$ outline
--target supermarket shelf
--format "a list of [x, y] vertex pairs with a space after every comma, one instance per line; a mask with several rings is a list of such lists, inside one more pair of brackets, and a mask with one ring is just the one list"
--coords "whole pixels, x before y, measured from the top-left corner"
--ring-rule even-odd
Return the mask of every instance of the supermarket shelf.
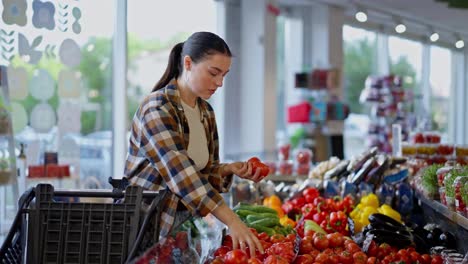
[[415, 194], [419, 201], [430, 207], [434, 210], [440, 214], [444, 216], [456, 224], [468, 231], [468, 218], [465, 217], [457, 213], [450, 210], [446, 206], [441, 203], [437, 201], [431, 200], [422, 195], [422, 194], [417, 193]]
[[303, 181], [307, 179], [307, 175], [270, 175], [266, 177], [265, 180], [270, 180], [274, 182], [292, 182]]

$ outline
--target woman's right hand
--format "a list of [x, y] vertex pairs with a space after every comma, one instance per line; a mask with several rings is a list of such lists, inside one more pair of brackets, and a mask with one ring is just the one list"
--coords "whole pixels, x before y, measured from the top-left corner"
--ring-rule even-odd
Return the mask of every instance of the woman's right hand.
[[251, 231], [240, 219], [227, 205], [223, 203], [214, 210], [212, 212], [213, 215], [226, 225], [228, 226], [232, 240], [234, 250], [239, 248], [245, 251], [248, 246], [250, 252], [250, 256], [255, 256], [256, 249], [263, 254], [264, 252], [262, 245], [256, 236]]
[[264, 252], [262, 245], [254, 233], [252, 233], [250, 229], [237, 217], [235, 217], [232, 222], [228, 226], [232, 240], [233, 245], [233, 249], [239, 248], [245, 252], [248, 246], [250, 252], [250, 256], [255, 256], [256, 248], [262, 255]]

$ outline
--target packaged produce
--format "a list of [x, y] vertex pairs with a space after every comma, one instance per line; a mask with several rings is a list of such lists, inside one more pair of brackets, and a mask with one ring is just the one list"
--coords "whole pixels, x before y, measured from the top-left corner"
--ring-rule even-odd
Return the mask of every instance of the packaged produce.
[[453, 169], [453, 166], [445, 166], [440, 168], [436, 171], [438, 186], [440, 187], [444, 186], [444, 179], [447, 174]]
[[446, 192], [445, 187], [439, 187], [439, 194], [440, 202], [445, 205], [447, 205], [446, 196]]
[[291, 145], [289, 143], [285, 143], [283, 142], [278, 144], [278, 160], [283, 161], [287, 161], [289, 158]]
[[454, 193], [454, 201], [456, 213], [457, 212], [461, 214], [464, 215], [465, 213], [466, 204], [463, 198], [464, 194], [464, 186], [468, 181], [468, 176], [458, 176], [454, 181], [453, 185]]
[[447, 207], [452, 210], [455, 210], [455, 190], [454, 185], [455, 179], [459, 176], [465, 176], [466, 171], [462, 168], [458, 168], [454, 168], [450, 173], [448, 173], [444, 179], [444, 182], [446, 194], [446, 199]]
[[432, 132], [426, 132], [424, 135], [425, 142], [428, 143], [440, 143], [441, 139], [440, 135], [438, 133]]
[[425, 168], [422, 173], [422, 180], [423, 194], [427, 197], [432, 199], [436, 198], [436, 196], [438, 193], [439, 184], [438, 183], [437, 172], [441, 167], [441, 165], [434, 164]]
[[437, 154], [442, 155], [452, 155], [454, 151], [454, 147], [453, 145], [443, 144], [439, 144], [437, 147]]
[[405, 142], [403, 143], [402, 144], [402, 154], [406, 156], [410, 156], [418, 154], [417, 153], [417, 147], [413, 144], [407, 143], [409, 142]]
[[427, 155], [431, 155], [436, 154], [437, 150], [437, 145], [431, 144], [419, 144], [421, 145], [417, 145], [417, 154]]
[[459, 157], [464, 157], [468, 156], [468, 146], [464, 146], [460, 145], [455, 147], [456, 156]]
[[293, 169], [293, 161], [289, 160], [282, 160], [278, 162], [278, 174], [283, 175], [292, 175]]

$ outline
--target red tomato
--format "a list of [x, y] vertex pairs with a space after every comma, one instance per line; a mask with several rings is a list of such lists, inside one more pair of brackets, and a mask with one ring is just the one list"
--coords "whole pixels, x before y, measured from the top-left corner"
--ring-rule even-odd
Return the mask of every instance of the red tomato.
[[289, 264], [287, 260], [280, 256], [276, 255], [270, 255], [264, 260], [263, 264]]
[[225, 246], [221, 246], [221, 247], [217, 249], [214, 253], [214, 257], [224, 257], [228, 251], [229, 252], [231, 250], [230, 248]]
[[[224, 262], [222, 258], [218, 257], [217, 257], [212, 261], [211, 260], [210, 264], [224, 264]], [[146, 263], [150, 263], [149, 260], [148, 262], [144, 262]]]
[[336, 233], [328, 234], [326, 236], [329, 242], [329, 247], [333, 248], [342, 246], [344, 242], [344, 239], [342, 234], [335, 232]]
[[286, 241], [292, 242], [294, 244], [296, 240], [296, 235], [294, 234], [288, 234], [286, 237]]
[[248, 162], [251, 163], [260, 163], [261, 162], [259, 158], [257, 157], [253, 157], [249, 159]]
[[305, 230], [304, 233], [304, 237], [311, 236], [309, 237], [313, 237], [315, 233], [315, 231], [308, 229], [310, 230]]
[[333, 253], [330, 255], [329, 256], [329, 263], [332, 264], [336, 264], [340, 263], [340, 259], [338, 255]]
[[280, 234], [275, 234], [270, 237], [270, 241], [273, 243], [278, 243], [285, 242], [286, 238], [285, 239], [284, 235]]
[[[303, 190], [302, 195], [305, 196], [310, 196], [314, 198], [319, 196], [319, 192], [317, 188], [311, 187], [310, 187]], [[312, 200], [313, 202], [313, 199]]]
[[421, 262], [421, 258], [419, 253], [415, 251], [413, 251], [409, 253], [410, 255], [410, 256], [412, 263], [415, 262], [419, 261], [420, 262]]
[[368, 248], [367, 254], [368, 256], [372, 256], [376, 257], [378, 253], [378, 249], [379, 249], [376, 242], [373, 239], [370, 243], [369, 247]]
[[377, 264], [378, 262], [377, 258], [375, 257], [369, 257], [367, 260], [367, 264]]
[[305, 254], [303, 255], [298, 255], [293, 263], [294, 264], [311, 264], [315, 261], [314, 260], [311, 255]]
[[315, 259], [315, 262], [322, 263], [328, 263], [329, 259], [328, 255], [324, 253], [319, 253]]
[[424, 254], [421, 256], [422, 260], [422, 264], [431, 264], [431, 256], [427, 254]]
[[391, 249], [390, 245], [386, 243], [383, 243], [379, 245], [377, 255], [378, 259], [383, 259], [384, 257], [389, 255], [391, 251]]
[[314, 241], [314, 245], [317, 249], [322, 250], [324, 250], [328, 248], [329, 246], [329, 242], [325, 235], [321, 235], [323, 236], [315, 236]]
[[366, 264], [367, 262], [367, 256], [364, 252], [360, 251], [353, 254], [353, 256], [354, 264]]
[[353, 242], [354, 243], [348, 243], [345, 247], [348, 252], [352, 254], [357, 253], [355, 252], [360, 252], [361, 250], [361, 249], [357, 244]]
[[301, 238], [300, 247], [299, 253], [302, 254], [306, 254], [310, 253], [313, 249], [315, 249], [313, 245], [313, 238], [309, 236], [307, 236], [302, 239]]
[[262, 232], [258, 234], [257, 237], [260, 240], [267, 241], [267, 243], [270, 239], [270, 236], [266, 233], [264, 232]]
[[261, 260], [260, 260], [257, 258], [251, 258], [248, 260], [248, 264], [262, 264]]
[[235, 249], [237, 250], [234, 250], [227, 252], [224, 258], [224, 260], [225, 264], [248, 264], [248, 259], [247, 254], [243, 251], [239, 249]]
[[441, 256], [440, 255], [436, 255], [435, 257], [434, 255], [431, 261], [431, 264], [442, 264], [443, 262], [443, 260]]

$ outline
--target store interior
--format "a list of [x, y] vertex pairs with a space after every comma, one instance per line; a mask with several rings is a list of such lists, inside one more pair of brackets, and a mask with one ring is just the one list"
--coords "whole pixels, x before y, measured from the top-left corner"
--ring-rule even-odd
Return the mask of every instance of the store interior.
[[[26, 263], [40, 259], [39, 263], [155, 263], [231, 263], [274, 263], [271, 256], [281, 256], [280, 251], [292, 254], [280, 257], [284, 263], [361, 263], [364, 253], [366, 263], [468, 263], [468, 117], [468, 48], [468, 2], [460, 0], [173, 0], [140, 1], [111, 0], [3, 0], [0, 4], [0, 180], [0, 263]], [[164, 71], [171, 48], [197, 31], [214, 32], [225, 40], [233, 54], [231, 67], [221, 86], [208, 101], [214, 109], [219, 137], [219, 155], [221, 162], [247, 161], [253, 157], [259, 158], [258, 166], [269, 166], [268, 174], [259, 184], [237, 178], [224, 196], [226, 202], [248, 226], [269, 235], [262, 242], [274, 244], [272, 237], [282, 235], [281, 243], [289, 242], [292, 248], [278, 247], [257, 258], [235, 251], [227, 241], [225, 227], [211, 218], [199, 220], [189, 229], [189, 249], [180, 247], [182, 257], [197, 255], [188, 262], [165, 259], [167, 244], [135, 246], [139, 232], [126, 233], [118, 258], [111, 262], [113, 255], [102, 250], [92, 262], [87, 249], [76, 255], [89, 257], [85, 261], [65, 260], [68, 236], [52, 228], [52, 221], [72, 222], [69, 218], [49, 219], [39, 209], [51, 186], [57, 191], [48, 208], [80, 208], [80, 204], [99, 203], [103, 212], [118, 200], [109, 179], [120, 180], [124, 175], [132, 119], [142, 100], [149, 94]], [[279, 214], [269, 219], [271, 226], [259, 228], [248, 219], [257, 219], [259, 213]], [[352, 251], [342, 242], [345, 235], [355, 241], [354, 259], [342, 259], [342, 251]], [[14, 246], [20, 248], [18, 262], [9, 259]], [[145, 215], [130, 219], [139, 229]], [[101, 242], [115, 234], [112, 223], [107, 222], [109, 233]], [[320, 214], [321, 203], [330, 203], [325, 215]], [[340, 216], [339, 225], [330, 228], [332, 218]], [[318, 233], [326, 234], [327, 246], [323, 245]], [[82, 236], [80, 244], [94, 245]], [[390, 247], [381, 255], [381, 244]], [[63, 255], [57, 261], [51, 252]], [[33, 224], [42, 226], [34, 232]], [[192, 233], [196, 224], [198, 237]]]

